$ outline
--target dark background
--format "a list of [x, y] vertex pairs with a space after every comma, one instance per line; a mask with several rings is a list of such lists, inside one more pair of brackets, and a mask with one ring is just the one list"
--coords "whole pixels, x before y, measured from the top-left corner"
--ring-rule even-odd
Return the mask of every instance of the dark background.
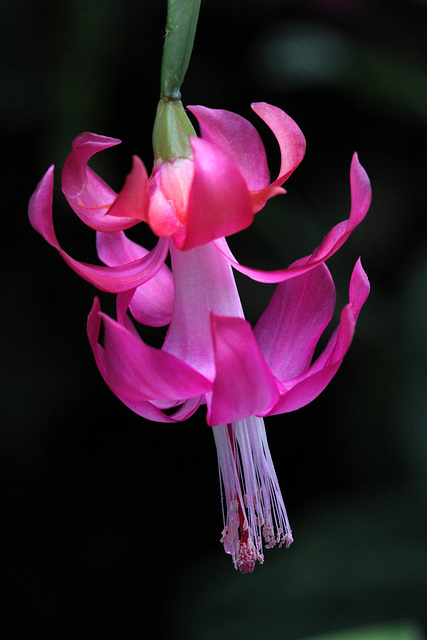
[[[427, 411], [427, 238], [425, 185], [427, 180], [427, 3], [420, 0], [288, 0], [203, 0], [193, 57], [183, 89], [183, 102], [233, 110], [252, 120], [266, 141], [272, 175], [277, 175], [279, 156], [269, 129], [250, 111], [252, 101], [267, 101], [281, 107], [298, 122], [308, 141], [306, 158], [287, 184], [288, 195], [271, 202], [248, 230], [231, 239], [232, 248], [243, 263], [277, 269], [312, 251], [330, 227], [349, 216], [349, 160], [356, 149], [372, 181], [374, 197], [368, 218], [329, 264], [338, 287], [340, 307], [347, 301], [350, 270], [360, 254], [371, 281], [372, 293], [361, 315], [353, 345], [339, 373], [319, 399], [297, 413], [266, 419], [269, 441], [296, 540], [290, 550], [267, 550], [265, 564], [246, 577], [235, 572], [219, 541], [222, 522], [215, 446], [202, 409], [190, 421], [174, 426], [149, 423], [132, 414], [107, 390], [94, 364], [84, 328], [95, 290], [73, 273], [29, 225], [26, 215], [27, 201], [44, 171], [55, 162], [57, 178], [75, 135], [85, 130], [123, 139], [122, 145], [104, 154], [96, 167], [116, 190], [120, 189], [135, 152], [151, 167], [151, 132], [158, 95], [166, 1], [65, 0], [60, 2], [3, 0], [0, 11], [1, 83], [0, 107], [2, 200], [2, 318], [0, 467], [1, 479], [1, 638], [140, 638], [204, 640], [296, 639], [356, 626], [408, 621], [421, 626], [427, 622]], [[94, 235], [75, 218], [57, 187], [54, 206], [55, 225], [64, 248], [79, 260], [94, 261]], [[272, 288], [237, 278], [248, 318], [255, 321], [272, 293]]]

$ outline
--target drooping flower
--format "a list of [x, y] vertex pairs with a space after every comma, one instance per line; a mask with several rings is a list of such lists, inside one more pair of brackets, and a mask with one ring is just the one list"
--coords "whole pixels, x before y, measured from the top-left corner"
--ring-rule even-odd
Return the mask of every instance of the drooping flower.
[[[349, 302], [342, 311], [340, 322], [320, 356], [313, 361], [314, 350], [332, 317], [335, 304], [335, 287], [324, 261], [334, 254], [365, 216], [370, 203], [370, 183], [355, 154], [350, 168], [351, 208], [349, 218], [333, 227], [313, 253], [282, 270], [266, 272], [240, 265], [229, 250], [225, 237], [248, 226], [269, 198], [283, 191], [282, 185], [304, 157], [305, 139], [293, 120], [276, 107], [262, 103], [253, 107], [275, 134], [283, 156], [278, 178], [270, 183], [265, 152], [256, 130], [244, 119], [227, 111], [191, 107], [200, 124], [201, 138], [187, 135], [177, 148], [185, 151], [157, 155], [151, 178], [137, 157], [123, 188], [117, 196], [86, 164], [93, 154], [119, 141], [84, 133], [76, 139], [64, 167], [61, 186], [68, 201], [81, 220], [97, 231], [97, 252], [105, 267], [77, 262], [58, 245], [52, 222], [53, 167], [47, 172], [30, 200], [29, 214], [32, 224], [76, 272], [102, 290], [117, 293], [117, 321], [104, 315], [96, 298], [88, 320], [88, 335], [97, 365], [109, 388], [135, 413], [150, 420], [173, 423], [189, 418], [203, 403], [207, 406], [207, 423], [214, 428], [225, 504], [222, 542], [227, 553], [232, 555], [235, 566], [243, 572], [252, 571], [256, 560], [263, 561], [262, 547], [292, 543], [292, 535], [268, 447], [262, 417], [296, 410], [315, 399], [335, 375], [350, 345], [358, 315], [370, 288], [359, 259], [350, 280]], [[253, 329], [245, 319], [233, 275], [233, 268], [260, 282], [279, 283], [269, 305]], [[148, 223], [160, 239], [151, 253], [126, 237], [124, 230], [142, 221]], [[130, 316], [140, 324], [169, 327], [161, 350], [143, 343]], [[172, 270], [164, 263], [170, 251]]]

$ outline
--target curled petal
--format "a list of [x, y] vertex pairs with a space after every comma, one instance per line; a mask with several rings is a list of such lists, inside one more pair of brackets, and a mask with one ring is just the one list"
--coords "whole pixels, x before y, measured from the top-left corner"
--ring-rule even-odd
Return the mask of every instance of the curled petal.
[[369, 208], [371, 200], [371, 191], [369, 179], [365, 171], [359, 162], [357, 154], [354, 154], [350, 172], [351, 198], [351, 209], [349, 218], [333, 227], [325, 237], [317, 249], [310, 255], [295, 262], [286, 269], [267, 272], [243, 266], [239, 264], [231, 252], [224, 237], [214, 241], [216, 247], [229, 261], [235, 269], [256, 281], [267, 283], [278, 283], [302, 274], [312, 269], [332, 256], [344, 243], [352, 232], [363, 220]]
[[[81, 133], [73, 142], [73, 149], [65, 162], [62, 174], [62, 189], [65, 196], [70, 205], [83, 222], [95, 230], [111, 232], [128, 228], [145, 218], [144, 210], [148, 202], [148, 180], [145, 169], [139, 159], [135, 160], [133, 168], [127, 179], [121, 194], [117, 195], [87, 164], [89, 160], [95, 153], [120, 143], [120, 140], [89, 133]], [[106, 215], [115, 203], [117, 208], [112, 216]], [[131, 210], [126, 213], [128, 206]]]
[[278, 178], [271, 184], [279, 186], [285, 182], [301, 162], [305, 154], [306, 144], [305, 138], [302, 132], [294, 120], [283, 111], [277, 107], [263, 102], [258, 103], [253, 103], [252, 107], [255, 112], [269, 127], [273, 132], [279, 144], [281, 155], [281, 166]]
[[350, 284], [350, 302], [342, 311], [339, 325], [332, 335], [325, 349], [313, 365], [300, 375], [290, 381], [282, 380], [282, 383], [287, 390], [278, 402], [269, 413], [269, 415], [279, 414], [296, 410], [306, 405], [316, 398], [327, 386], [339, 368], [350, 345], [353, 337], [357, 318], [361, 308], [368, 297], [370, 288], [368, 279], [359, 259], [354, 268]]
[[187, 220], [183, 233], [174, 234], [174, 242], [179, 249], [186, 250], [205, 244], [217, 238], [235, 233], [249, 226], [253, 219], [252, 205], [246, 183], [235, 163], [225, 152], [203, 139], [192, 137], [191, 144], [194, 156], [194, 177], [189, 196]]
[[351, 201], [351, 209], [349, 219], [338, 224], [327, 234], [319, 246], [307, 260], [317, 262], [326, 260], [341, 247], [355, 228], [364, 218], [369, 208], [372, 196], [370, 182], [366, 172], [359, 162], [357, 152], [353, 156], [350, 171]]
[[[116, 301], [116, 307], [117, 321], [128, 330], [132, 334], [139, 338], [139, 334], [131, 319], [127, 313], [136, 290], [135, 289], [131, 289], [117, 294]], [[156, 326], [154, 325], [148, 325], [151, 326]]]
[[247, 184], [248, 189], [252, 191], [263, 189], [268, 186], [270, 179], [265, 150], [259, 134], [250, 122], [240, 116], [229, 111], [218, 109], [211, 109], [201, 106], [192, 106], [187, 108], [196, 116], [199, 123], [202, 138], [213, 144], [228, 154], [238, 167]]
[[169, 423], [171, 424], [187, 420], [190, 417], [197, 411], [203, 400], [203, 396], [188, 399], [178, 406], [174, 413], [170, 413], [170, 409], [175, 407], [164, 407], [169, 409], [168, 413], [157, 407], [153, 403], [139, 399], [131, 398], [123, 398], [118, 395], [119, 399], [131, 410], [138, 415], [151, 421]]
[[144, 165], [138, 156], [133, 156], [133, 163], [131, 172], [127, 176], [124, 186], [107, 212], [108, 216], [116, 216], [116, 217], [136, 219], [147, 222], [147, 214], [149, 202], [148, 177], [147, 172]]
[[51, 165], [43, 177], [38, 184], [30, 199], [28, 209], [28, 214], [31, 225], [35, 228], [50, 245], [56, 248], [59, 246], [54, 230], [52, 216], [53, 191], [54, 179], [54, 165]]
[[254, 330], [258, 345], [266, 361], [275, 377], [282, 381], [294, 378], [306, 370], [311, 363], [316, 346], [320, 337], [332, 318], [336, 296], [332, 278], [326, 265], [322, 264], [308, 272], [279, 284], [268, 306], [260, 318]]
[[279, 145], [281, 153], [281, 165], [278, 177], [270, 184], [251, 193], [251, 199], [255, 213], [263, 208], [268, 199], [285, 191], [281, 186], [290, 176], [300, 163], [304, 157], [306, 146], [306, 142], [303, 133], [293, 119], [280, 109], [267, 103], [255, 103], [251, 105], [255, 113], [268, 125], [275, 135]]
[[[162, 264], [158, 272], [151, 278], [133, 291], [127, 303], [126, 309], [129, 308], [134, 318], [142, 324], [159, 327], [169, 324], [172, 316], [174, 296], [174, 286], [172, 273], [166, 264]], [[109, 233], [97, 232], [97, 249], [99, 257], [108, 267], [115, 267], [139, 260], [148, 255], [149, 251], [126, 237], [124, 232]], [[127, 295], [127, 291], [118, 295]]]
[[[68, 197], [75, 199], [81, 194], [85, 187], [86, 179], [87, 163], [93, 155], [101, 151], [121, 143], [121, 140], [86, 132], [77, 136], [73, 141], [73, 148], [64, 165], [64, 171], [62, 177], [62, 186]], [[100, 178], [100, 188], [106, 187], [108, 194], [114, 193]], [[96, 198], [96, 189], [93, 195]], [[101, 191], [101, 197], [103, 196]]]
[[277, 195], [284, 194], [286, 193], [285, 189], [274, 184], [272, 184], [265, 188], [258, 191], [252, 191], [250, 194], [252, 204], [254, 213], [256, 213], [261, 210], [269, 199]]
[[67, 254], [60, 246], [55, 234], [52, 217], [52, 210], [54, 169], [52, 165], [39, 183], [30, 200], [28, 213], [31, 224], [51, 246], [57, 249], [64, 260], [76, 273], [102, 290], [115, 293], [138, 287], [151, 278], [159, 271], [165, 261], [168, 251], [169, 241], [160, 239], [155, 248], [145, 256], [129, 263], [115, 267], [107, 267], [89, 264], [77, 261]]
[[[172, 414], [170, 412], [166, 413], [152, 402], [145, 399], [142, 395], [125, 393], [123, 395], [118, 391], [113, 390], [119, 399], [127, 406], [138, 415], [152, 421], [172, 423], [185, 420], [196, 412], [202, 401], [202, 396], [195, 397], [184, 401], [180, 406], [171, 403], [170, 408], [177, 406], [177, 410]], [[87, 331], [90, 344], [99, 370], [105, 382], [109, 385], [109, 381], [104, 348], [100, 345], [98, 341], [101, 324], [101, 317], [99, 299], [95, 298], [93, 306], [88, 318]]]
[[172, 355], [145, 344], [141, 339], [117, 322], [100, 312], [98, 307], [98, 312], [103, 323], [104, 331], [104, 357], [105, 372], [108, 384], [113, 391], [122, 397], [137, 398], [156, 402], [170, 406], [183, 400], [197, 396], [210, 390], [213, 385], [207, 379], [184, 362]]
[[109, 385], [112, 390], [125, 397], [134, 397], [163, 403], [176, 402], [189, 398], [197, 396], [211, 389], [211, 383], [202, 375], [174, 356], [147, 345], [125, 328], [102, 313], [104, 332], [104, 343], [106, 371]]
[[215, 426], [246, 418], [253, 415], [263, 415], [280, 399], [277, 384], [257, 345], [250, 325], [247, 321], [240, 318], [218, 316], [211, 313], [211, 326], [214, 346], [216, 373], [212, 393], [207, 396], [208, 413], [207, 421], [210, 426]]

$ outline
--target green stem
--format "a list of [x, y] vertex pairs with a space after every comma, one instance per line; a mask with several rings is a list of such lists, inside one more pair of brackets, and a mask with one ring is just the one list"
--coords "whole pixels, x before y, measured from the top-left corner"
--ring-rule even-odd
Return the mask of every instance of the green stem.
[[161, 78], [161, 98], [171, 100], [179, 100], [181, 96], [180, 91], [188, 66], [192, 52], [201, 0], [168, 0], [168, 9], [165, 41], [162, 61]]

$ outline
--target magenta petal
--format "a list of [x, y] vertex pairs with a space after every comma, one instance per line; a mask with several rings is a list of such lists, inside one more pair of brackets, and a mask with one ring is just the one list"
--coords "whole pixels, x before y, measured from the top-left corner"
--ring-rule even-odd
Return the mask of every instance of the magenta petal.
[[137, 288], [129, 304], [129, 308], [132, 315], [136, 321], [147, 326], [160, 327], [166, 326], [170, 323], [172, 316], [174, 296], [173, 287], [173, 278], [165, 277], [167, 272], [164, 271], [162, 266], [162, 269], [144, 284]]
[[[86, 132], [77, 136], [73, 141], [72, 146], [72, 150], [65, 163], [64, 168], [68, 167], [63, 174], [63, 186], [71, 198], [75, 198], [80, 194], [86, 178], [87, 163], [93, 155], [101, 151], [121, 143], [121, 140]], [[109, 194], [113, 191], [107, 187]]]
[[191, 144], [194, 155], [194, 176], [189, 197], [187, 219], [185, 229], [185, 235], [174, 236], [174, 242], [180, 250], [187, 250], [205, 244], [217, 238], [235, 233], [249, 226], [253, 219], [252, 205], [246, 183], [237, 166], [227, 154], [207, 141], [192, 136]]
[[169, 411], [174, 407], [169, 407], [168, 414], [151, 402], [139, 399], [122, 397], [117, 393], [117, 396], [131, 411], [144, 418], [151, 421], [168, 423], [172, 424], [178, 422], [185, 421], [195, 413], [203, 400], [203, 396], [188, 399], [178, 406], [174, 414]]
[[54, 165], [51, 165], [38, 184], [30, 199], [28, 209], [28, 214], [31, 225], [36, 229], [48, 243], [56, 248], [60, 247], [59, 246], [54, 230], [52, 218], [53, 189], [54, 183]]
[[98, 256], [107, 266], [112, 267], [120, 266], [140, 259], [147, 255], [149, 251], [140, 245], [129, 239], [123, 231], [119, 231], [114, 233], [96, 232], [96, 244]]
[[255, 326], [254, 333], [259, 347], [274, 376], [283, 382], [299, 375], [309, 367], [317, 344], [320, 337], [332, 318], [335, 304], [335, 289], [332, 278], [326, 265], [322, 264], [306, 273], [279, 284], [268, 306]]
[[[126, 217], [106, 216], [111, 205], [115, 202], [117, 195], [87, 164], [91, 157], [98, 152], [120, 143], [121, 141], [113, 138], [109, 138], [90, 133], [82, 133], [73, 142], [73, 149], [66, 160], [62, 172], [62, 190], [70, 205], [83, 222], [90, 227], [96, 230], [111, 232], [128, 228], [140, 221], [140, 211], [135, 212], [139, 215]], [[125, 192], [130, 188], [125, 186]]]
[[351, 166], [350, 176], [351, 194], [351, 209], [349, 219], [337, 224], [325, 237], [317, 249], [309, 256], [298, 260], [286, 269], [267, 272], [243, 266], [239, 264], [231, 252], [224, 237], [215, 241], [215, 246], [229, 261], [235, 269], [256, 281], [267, 283], [278, 283], [302, 274], [312, 269], [332, 256], [344, 243], [352, 232], [363, 220], [369, 208], [371, 200], [371, 190], [368, 176], [358, 160], [357, 154], [354, 154]]
[[141, 221], [147, 221], [147, 216], [149, 200], [148, 177], [147, 172], [143, 163], [137, 156], [133, 156], [133, 164], [132, 169], [126, 179], [125, 184], [113, 204], [107, 212], [109, 216], [115, 216], [125, 218], [136, 218]]
[[[126, 392], [123, 396], [119, 393], [115, 392], [119, 399], [127, 406], [138, 415], [147, 419], [159, 422], [164, 422], [173, 423], [184, 420], [193, 415], [199, 406], [202, 400], [202, 396], [197, 397], [186, 400], [177, 409], [172, 415], [170, 412], [166, 414], [151, 402], [137, 396], [131, 398]], [[106, 383], [109, 384], [104, 348], [98, 342], [99, 335], [101, 324], [101, 317], [99, 299], [95, 298], [93, 306], [88, 318], [87, 329], [89, 341], [99, 370]]]
[[100, 289], [109, 292], [118, 292], [137, 287], [153, 277], [162, 266], [167, 256], [169, 244], [168, 240], [160, 239], [156, 246], [150, 253], [138, 260], [116, 267], [106, 267], [79, 262], [70, 257], [60, 246], [56, 237], [52, 221], [53, 177], [54, 166], [51, 166], [42, 179], [30, 199], [28, 213], [31, 224], [43, 237], [50, 244], [56, 248], [66, 263], [77, 273]]
[[[133, 316], [139, 323], [151, 326], [164, 326], [170, 323], [172, 315], [174, 298], [174, 286], [172, 273], [165, 263], [163, 264], [157, 273], [141, 286], [137, 287], [130, 299], [128, 305]], [[141, 259], [148, 255], [149, 251], [127, 238], [124, 232], [108, 233], [97, 232], [97, 249], [99, 257], [108, 267], [115, 267]]]
[[280, 147], [281, 155], [281, 166], [278, 178], [272, 184], [281, 186], [298, 166], [304, 157], [306, 146], [304, 135], [294, 120], [279, 108], [263, 102], [251, 104], [256, 114], [268, 125], [275, 135]]
[[169, 406], [200, 395], [211, 390], [212, 384], [207, 379], [184, 362], [174, 356], [147, 345], [139, 338], [124, 327], [107, 316], [101, 313], [104, 329], [104, 346], [105, 370], [108, 384], [112, 390], [123, 398], [153, 401]]
[[100, 305], [99, 298], [95, 297], [93, 305], [88, 317], [87, 326], [87, 333], [97, 366], [104, 380], [106, 381], [106, 375], [105, 356], [103, 347], [98, 343], [98, 339], [101, 327]]
[[265, 150], [259, 134], [250, 122], [240, 116], [229, 111], [217, 109], [211, 109], [201, 106], [192, 106], [188, 109], [195, 115], [199, 123], [202, 138], [213, 144], [229, 155], [238, 167], [246, 182], [248, 189], [256, 191], [268, 186], [270, 179]]
[[159, 239], [157, 245], [145, 257], [125, 265], [114, 267], [105, 267], [78, 262], [73, 259], [64, 252], [59, 246], [57, 247], [64, 259], [74, 271], [100, 289], [107, 292], [116, 293], [137, 287], [143, 284], [152, 278], [159, 270], [162, 266], [167, 256], [169, 243], [167, 239]]
[[127, 312], [130, 306], [132, 299], [135, 294], [136, 289], [131, 289], [117, 294], [116, 299], [116, 311], [117, 319], [118, 323], [125, 327], [129, 332], [134, 334], [135, 336], [139, 338], [139, 333]]
[[215, 365], [210, 316], [211, 312], [221, 316], [244, 317], [231, 267], [210, 242], [187, 252], [178, 251], [172, 244], [170, 249], [175, 293], [173, 316], [162, 349], [185, 361], [213, 382], [215, 375]]
[[353, 156], [350, 171], [351, 201], [351, 209], [349, 219], [338, 224], [328, 233], [319, 246], [307, 260], [313, 262], [317, 262], [326, 260], [342, 246], [352, 232], [363, 220], [370, 206], [372, 193], [369, 179], [358, 159], [357, 152]]
[[340, 324], [331, 337], [325, 349], [311, 367], [299, 376], [289, 381], [282, 380], [283, 385], [288, 389], [276, 405], [268, 414], [273, 415], [297, 410], [314, 400], [327, 386], [339, 368], [350, 345], [353, 337], [357, 318], [361, 308], [368, 297], [370, 287], [368, 279], [359, 259], [354, 268], [350, 284], [350, 303], [342, 310]]
[[263, 415], [277, 402], [279, 395], [277, 384], [266, 363], [257, 345], [250, 324], [241, 318], [219, 316], [211, 314], [211, 324], [215, 355], [216, 375], [214, 382], [212, 395], [207, 395], [208, 412], [207, 421], [210, 426], [215, 426], [243, 419], [253, 415]]

